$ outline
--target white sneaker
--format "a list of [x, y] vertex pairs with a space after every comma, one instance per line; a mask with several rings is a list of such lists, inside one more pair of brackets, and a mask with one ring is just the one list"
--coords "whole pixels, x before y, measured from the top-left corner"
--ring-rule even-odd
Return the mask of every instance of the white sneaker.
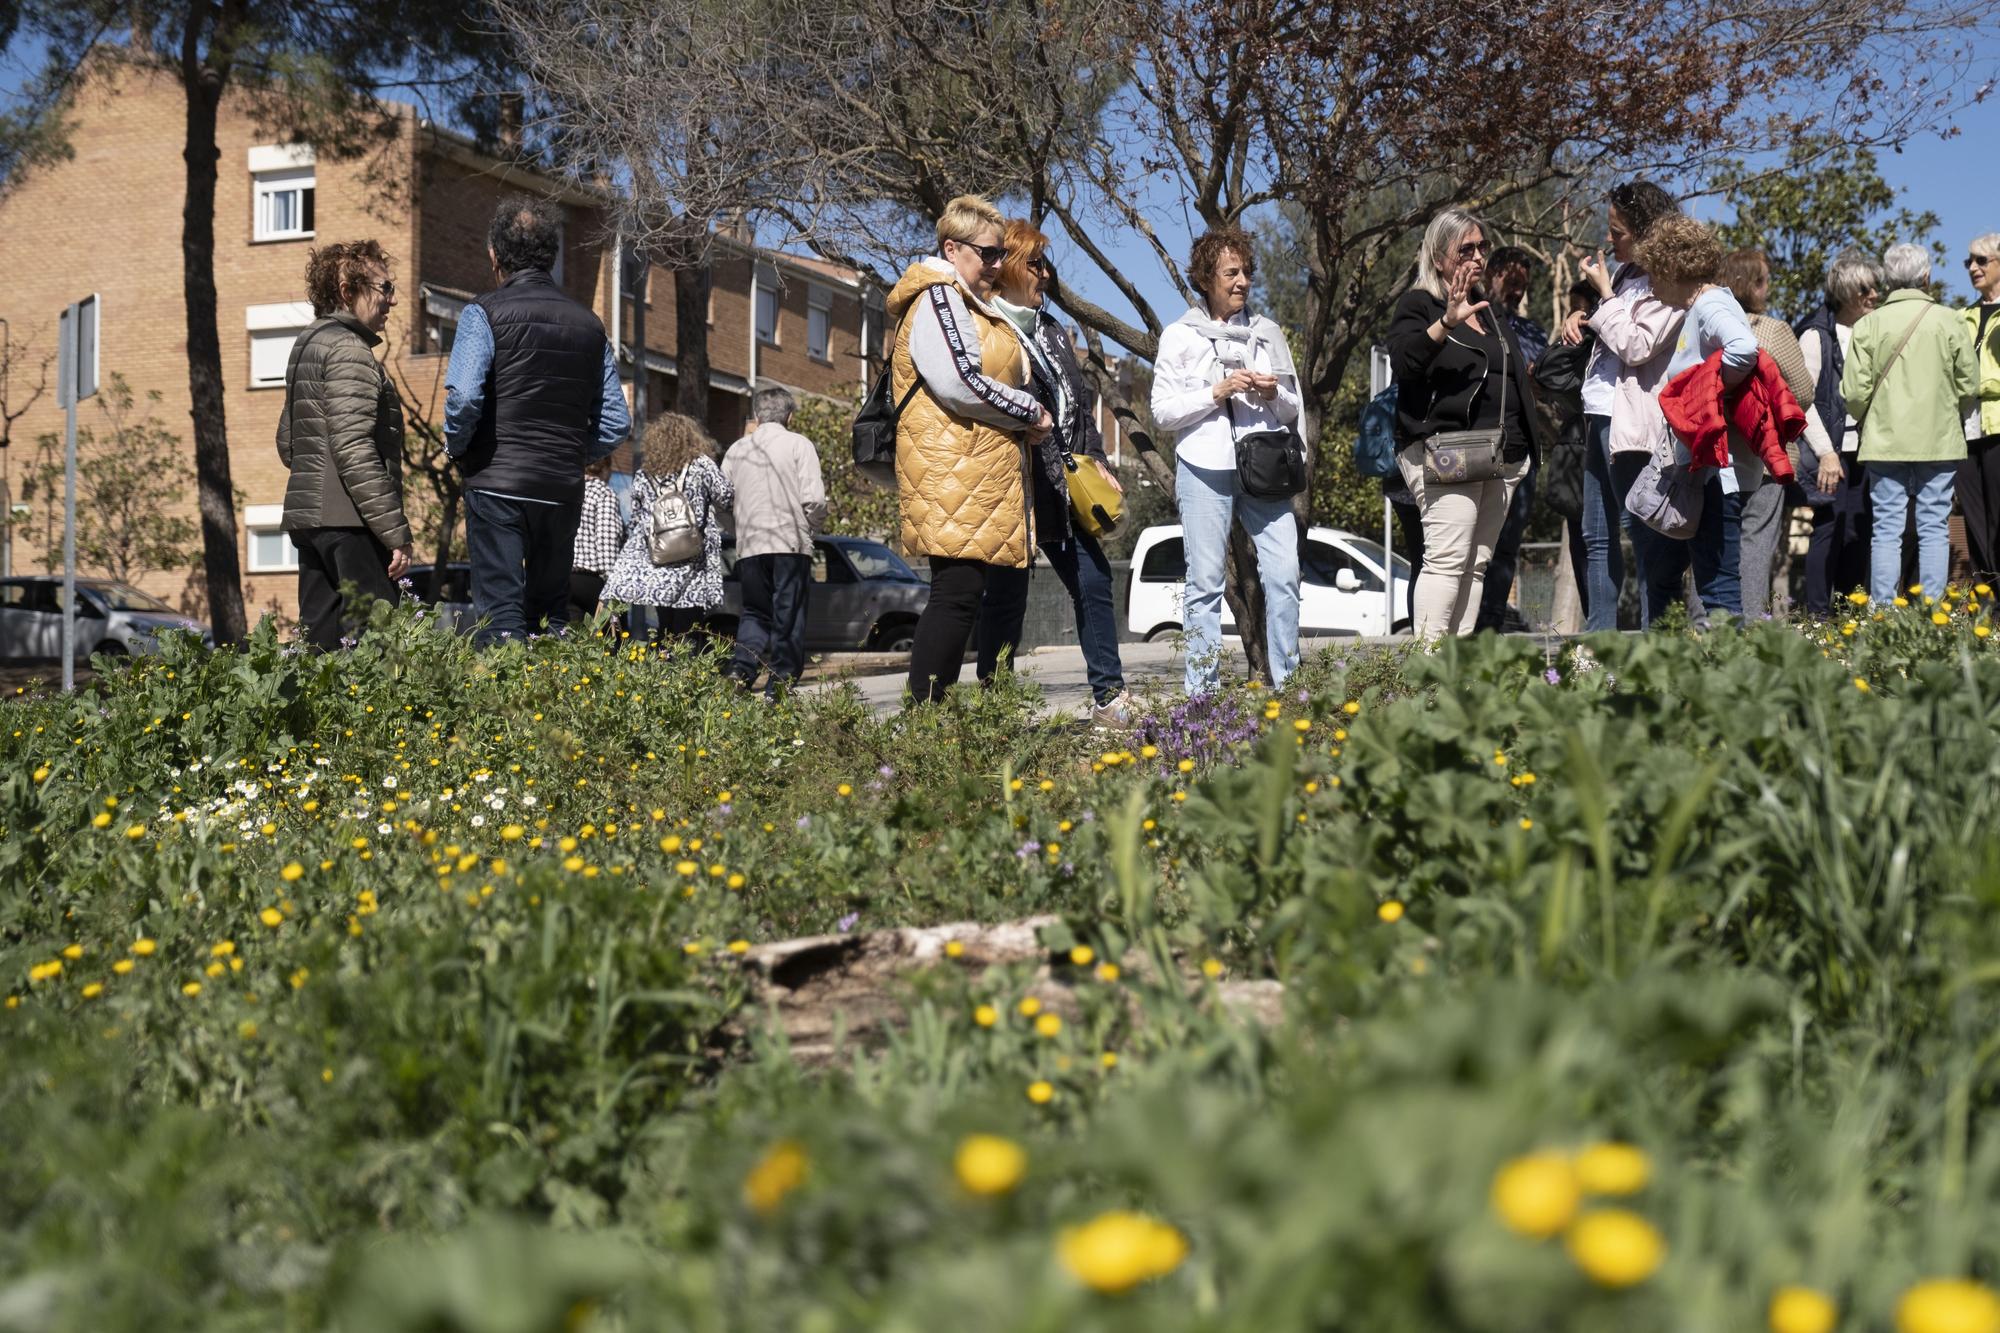
[[1133, 724], [1136, 707], [1129, 690], [1123, 690], [1110, 701], [1095, 706], [1092, 711], [1092, 724], [1100, 730], [1128, 730]]

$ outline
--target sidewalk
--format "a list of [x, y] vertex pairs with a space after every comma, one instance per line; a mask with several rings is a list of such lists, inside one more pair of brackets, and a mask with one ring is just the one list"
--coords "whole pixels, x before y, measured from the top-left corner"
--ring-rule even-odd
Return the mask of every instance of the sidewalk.
[[[1039, 685], [1044, 694], [1041, 716], [1087, 714], [1092, 704], [1082, 653], [1075, 645], [1039, 649], [1024, 655], [1017, 669]], [[1127, 686], [1134, 694], [1178, 692], [1184, 673], [1184, 655], [1170, 641], [1119, 645]], [[823, 677], [802, 687], [807, 691], [839, 686], [843, 680], [851, 680], [878, 717], [900, 709], [907, 673], [907, 662], [898, 662], [881, 674], [847, 674]], [[1394, 638], [1310, 638], [1300, 644], [1304, 654], [1330, 646], [1379, 645], [1406, 641], [1407, 635]], [[1239, 645], [1226, 643], [1224, 671], [1242, 673], [1245, 662]], [[969, 661], [961, 680], [968, 684], [976, 678]]]

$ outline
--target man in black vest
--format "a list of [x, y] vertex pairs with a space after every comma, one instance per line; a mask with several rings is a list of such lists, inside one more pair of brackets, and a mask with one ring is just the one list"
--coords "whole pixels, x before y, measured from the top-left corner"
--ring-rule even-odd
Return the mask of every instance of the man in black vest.
[[586, 465], [611, 453], [629, 432], [630, 420], [612, 349], [598, 316], [563, 292], [551, 276], [563, 241], [563, 215], [553, 203], [524, 196], [503, 201], [489, 229], [489, 254], [499, 286], [463, 310], [447, 373], [445, 421], [447, 448], [464, 473], [472, 599], [480, 644], [565, 625], [572, 551], [581, 509]]

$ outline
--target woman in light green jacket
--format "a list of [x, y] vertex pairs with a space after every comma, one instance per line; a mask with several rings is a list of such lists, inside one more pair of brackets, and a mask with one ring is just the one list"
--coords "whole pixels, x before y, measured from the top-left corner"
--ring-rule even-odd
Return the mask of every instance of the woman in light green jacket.
[[1977, 415], [1967, 414], [1968, 459], [1959, 469], [1957, 491], [1964, 515], [1967, 544], [1974, 569], [1983, 576], [2000, 575], [2000, 232], [1976, 238], [1968, 248], [1965, 266], [1978, 300], [1961, 312], [1976, 354], [1978, 382]]
[[1958, 466], [1967, 456], [1963, 418], [1976, 390], [1972, 346], [1962, 321], [1930, 296], [1931, 257], [1922, 247], [1905, 244], [1889, 248], [1882, 261], [1891, 295], [1855, 325], [1841, 386], [1848, 412], [1861, 423], [1859, 459], [1866, 467], [1873, 513], [1869, 596], [1878, 603], [1895, 599], [1910, 501], [1915, 500], [1921, 592], [1933, 598], [1943, 595], [1948, 573], [1948, 527]]

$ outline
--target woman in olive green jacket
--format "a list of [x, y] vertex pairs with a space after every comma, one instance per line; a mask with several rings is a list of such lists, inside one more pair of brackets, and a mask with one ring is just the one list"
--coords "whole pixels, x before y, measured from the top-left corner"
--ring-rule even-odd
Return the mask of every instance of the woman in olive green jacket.
[[403, 416], [399, 397], [373, 352], [397, 299], [387, 257], [372, 239], [314, 249], [307, 263], [307, 289], [319, 318], [297, 337], [288, 366], [285, 403], [278, 428], [277, 449], [290, 474], [282, 523], [299, 555], [299, 613], [305, 639], [319, 649], [331, 649], [358, 637], [373, 600], [397, 601], [397, 582], [408, 569], [412, 555], [411, 532], [403, 507]]
[[1879, 603], [1896, 598], [1909, 505], [1915, 500], [1921, 592], [1933, 598], [1943, 595], [1948, 571], [1948, 527], [1958, 464], [1967, 457], [1962, 416], [1976, 389], [1971, 343], [1961, 321], [1929, 295], [1930, 255], [1924, 248], [1907, 244], [1891, 247], [1882, 261], [1891, 295], [1875, 310], [1855, 324], [1841, 387], [1848, 413], [1861, 422], [1860, 462], [1866, 466], [1873, 515], [1869, 593]]
[[1978, 406], [1967, 417], [1968, 459], [1960, 468], [1957, 489], [1964, 515], [1968, 550], [1974, 569], [1983, 576], [2000, 575], [2000, 232], [1976, 238], [1968, 248], [1965, 267], [1978, 299], [1961, 313], [1974, 346], [1978, 379]]

